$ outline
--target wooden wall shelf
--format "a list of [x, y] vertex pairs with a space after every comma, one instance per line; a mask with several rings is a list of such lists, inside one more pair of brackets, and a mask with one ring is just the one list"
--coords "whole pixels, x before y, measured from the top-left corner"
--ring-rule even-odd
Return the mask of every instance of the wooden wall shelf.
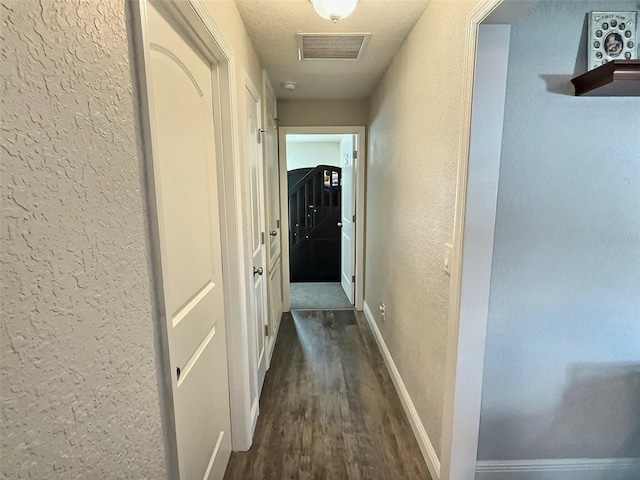
[[640, 60], [614, 60], [570, 80], [575, 88], [575, 92], [576, 96], [640, 96]]

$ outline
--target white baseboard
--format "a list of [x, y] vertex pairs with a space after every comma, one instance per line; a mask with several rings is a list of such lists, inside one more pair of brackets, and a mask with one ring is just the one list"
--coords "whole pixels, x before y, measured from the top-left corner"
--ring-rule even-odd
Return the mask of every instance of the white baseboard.
[[608, 458], [606, 459], [554, 459], [499, 461], [478, 461], [476, 469], [476, 480], [636, 480], [640, 479], [640, 458]]
[[376, 322], [372, 312], [366, 301], [364, 301], [363, 311], [379, 348], [409, 421], [412, 429], [429, 470], [434, 480], [440, 480], [440, 461], [423, 425], [397, 368], [382, 336]]

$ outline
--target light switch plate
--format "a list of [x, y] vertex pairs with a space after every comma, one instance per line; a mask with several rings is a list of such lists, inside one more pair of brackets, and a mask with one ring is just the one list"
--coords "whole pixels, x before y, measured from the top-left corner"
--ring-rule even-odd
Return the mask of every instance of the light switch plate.
[[451, 274], [451, 270], [452, 250], [452, 245], [450, 244], [445, 244], [444, 261], [443, 270], [449, 275]]

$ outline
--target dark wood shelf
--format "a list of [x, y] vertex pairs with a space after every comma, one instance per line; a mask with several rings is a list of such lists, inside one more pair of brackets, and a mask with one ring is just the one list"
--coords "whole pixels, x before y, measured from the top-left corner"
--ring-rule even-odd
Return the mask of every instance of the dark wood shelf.
[[575, 88], [575, 92], [576, 96], [640, 96], [640, 60], [614, 60], [570, 80]]

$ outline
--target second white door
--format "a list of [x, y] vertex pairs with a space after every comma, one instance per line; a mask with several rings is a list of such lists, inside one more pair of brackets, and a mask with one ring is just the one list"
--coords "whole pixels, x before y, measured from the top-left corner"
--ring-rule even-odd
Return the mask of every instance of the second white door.
[[253, 313], [250, 326], [252, 341], [251, 355], [254, 365], [257, 369], [257, 375], [252, 380], [251, 391], [252, 409], [257, 409], [257, 402], [259, 398], [267, 368], [266, 344], [268, 319], [267, 314], [266, 281], [267, 277], [266, 250], [266, 238], [264, 213], [263, 170], [261, 148], [262, 136], [260, 122], [260, 98], [257, 90], [247, 76], [245, 83], [246, 133], [245, 153], [250, 173], [251, 220], [252, 278]]
[[277, 107], [277, 100], [266, 74], [263, 77], [263, 95], [264, 105], [263, 126], [264, 130], [263, 141], [265, 189], [267, 204], [266, 212], [267, 216], [266, 220], [268, 235], [268, 305], [269, 319], [267, 345], [267, 353], [269, 362], [275, 346], [276, 334], [283, 311], [282, 300], [282, 274], [280, 212], [280, 177], [278, 156]]

